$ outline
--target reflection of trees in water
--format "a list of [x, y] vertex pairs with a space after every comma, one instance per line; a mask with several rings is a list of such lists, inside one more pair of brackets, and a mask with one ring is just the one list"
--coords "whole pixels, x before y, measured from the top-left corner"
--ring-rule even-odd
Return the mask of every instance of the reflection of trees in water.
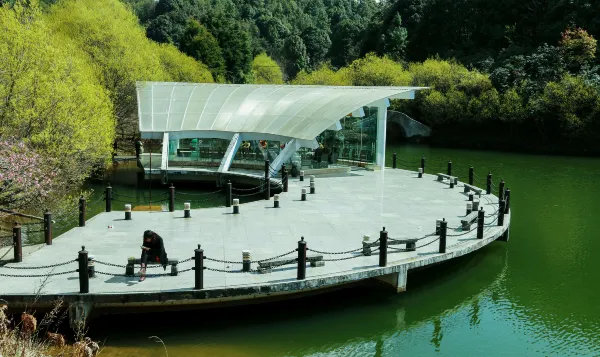
[[439, 316], [434, 318], [434, 323], [433, 321], [434, 327], [432, 339], [429, 341], [435, 346], [436, 352], [440, 352], [440, 345], [443, 338], [443, 333], [442, 331], [441, 320]]

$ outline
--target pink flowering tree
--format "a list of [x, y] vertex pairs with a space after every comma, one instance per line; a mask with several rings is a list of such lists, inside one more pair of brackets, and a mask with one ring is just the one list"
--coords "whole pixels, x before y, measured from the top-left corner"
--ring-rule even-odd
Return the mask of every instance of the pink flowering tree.
[[8, 139], [10, 140], [0, 140], [0, 206], [12, 209], [25, 209], [32, 208], [46, 202], [53, 190], [53, 179], [56, 175], [56, 171], [44, 159], [22, 141]]

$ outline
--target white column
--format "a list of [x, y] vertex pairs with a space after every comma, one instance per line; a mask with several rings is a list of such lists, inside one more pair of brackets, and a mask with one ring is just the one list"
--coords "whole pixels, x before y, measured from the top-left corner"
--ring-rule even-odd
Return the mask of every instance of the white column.
[[239, 133], [235, 133], [232, 138], [223, 158], [219, 167], [218, 172], [224, 172], [228, 171], [235, 156], [242, 142], [242, 135]]
[[296, 139], [293, 139], [287, 142], [285, 147], [273, 161], [271, 164], [272, 171], [278, 172], [283, 164], [292, 157], [293, 154], [297, 151], [299, 147], [297, 143]]
[[376, 163], [383, 171], [385, 166], [385, 157], [386, 139], [387, 117], [387, 109], [389, 106], [389, 99], [385, 99], [377, 102], [376, 105], [378, 109], [377, 116], [377, 135], [376, 158]]
[[164, 134], [163, 132], [162, 150], [161, 161], [161, 165], [160, 170], [165, 172], [168, 168], [169, 147], [169, 134], [170, 133], [166, 132]]

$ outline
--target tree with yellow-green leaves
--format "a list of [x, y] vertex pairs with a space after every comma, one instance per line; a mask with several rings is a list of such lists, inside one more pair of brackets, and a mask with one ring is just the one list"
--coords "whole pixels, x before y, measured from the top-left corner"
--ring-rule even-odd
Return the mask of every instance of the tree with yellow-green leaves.
[[348, 75], [348, 71], [345, 67], [337, 71], [333, 70], [331, 66], [325, 64], [315, 71], [309, 72], [302, 70], [291, 83], [295, 85], [327, 85], [348, 86], [352, 84]]
[[[98, 82], [96, 70], [83, 53], [71, 43], [53, 35], [34, 1], [17, 1], [13, 6], [6, 4], [0, 7], [0, 59], [0, 107], [0, 139], [25, 145], [37, 155], [41, 155], [39, 162], [43, 161], [45, 167], [51, 167], [57, 180], [79, 182], [88, 176], [94, 165], [101, 163], [110, 156], [114, 137], [115, 123], [113, 108], [107, 92]], [[0, 186], [7, 184], [0, 178]]]
[[51, 29], [87, 54], [90, 62], [97, 68], [100, 82], [108, 91], [117, 119], [117, 129], [120, 134], [134, 132], [137, 127], [137, 106], [135, 86], [136, 81], [162, 81], [170, 79], [161, 63], [159, 55], [145, 35], [134, 14], [129, 11], [123, 3], [117, 0], [104, 0], [99, 2], [92, 0], [64, 0], [51, 7], [47, 19]]
[[281, 69], [277, 63], [265, 53], [262, 53], [255, 57], [252, 64], [253, 83], [258, 84], [284, 84], [283, 75]]
[[206, 65], [184, 54], [171, 44], [162, 44], [152, 43], [154, 49], [158, 54], [160, 62], [167, 74], [170, 81], [178, 82], [201, 83], [209, 83], [213, 82], [213, 78], [209, 70]]

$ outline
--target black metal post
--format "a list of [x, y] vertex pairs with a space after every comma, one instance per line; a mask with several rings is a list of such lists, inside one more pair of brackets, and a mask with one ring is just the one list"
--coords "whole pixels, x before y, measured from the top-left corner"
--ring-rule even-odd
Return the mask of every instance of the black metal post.
[[85, 249], [85, 246], [82, 246], [82, 250], [78, 253], [78, 267], [77, 271], [79, 272], [79, 277], [80, 293], [89, 293], [89, 284], [88, 261], [88, 253]]
[[53, 239], [52, 232], [52, 217], [50, 212], [46, 211], [44, 214], [44, 233], [45, 241], [46, 245], [52, 245], [52, 237]]
[[305, 201], [307, 200], [306, 197], [306, 190], [304, 187], [301, 192], [301, 201]]
[[509, 188], [507, 188], [505, 192], [505, 198], [506, 202], [505, 207], [505, 214], [509, 214], [510, 212], [510, 195], [511, 193]]
[[105, 212], [111, 212], [112, 210], [112, 188], [109, 183], [105, 190]]
[[301, 237], [301, 241], [298, 241], [298, 255], [297, 260], [298, 264], [297, 275], [297, 280], [304, 280], [306, 276], [306, 252], [307, 244], [305, 240], [304, 242], [304, 237]]
[[447, 227], [447, 221], [445, 221], [445, 217], [441, 222], [440, 229], [439, 248], [439, 253], [446, 253], [446, 247]]
[[135, 143], [135, 149], [136, 159], [139, 159], [141, 154], [141, 141], [137, 140]]
[[288, 173], [285, 164], [283, 164], [282, 167], [282, 178], [283, 188], [283, 192], [288, 192]]
[[477, 227], [477, 237], [478, 239], [482, 239], [483, 237], [484, 221], [485, 217], [485, 212], [482, 207], [478, 212]]
[[300, 171], [299, 177], [299, 181], [302, 181], [300, 182], [304, 181], [304, 171]]
[[14, 253], [13, 258], [14, 262], [22, 262], [22, 238], [21, 225], [15, 222], [14, 226], [13, 227], [13, 245]]
[[505, 212], [504, 214], [505, 208], [505, 202], [504, 200], [500, 200], [499, 205], [498, 217], [497, 224], [499, 226], [503, 226], [504, 224], [504, 218]]
[[265, 191], [264, 189], [265, 195], [265, 200], [269, 200], [270, 198], [270, 171], [269, 173], [270, 167], [270, 163], [268, 159], [266, 159], [265, 162]]
[[486, 194], [491, 194], [492, 176], [492, 174], [490, 173], [488, 173], [487, 177]]
[[447, 175], [451, 176], [452, 174], [452, 163], [450, 160], [447, 165]]
[[498, 197], [500, 200], [504, 199], [504, 194], [505, 182], [502, 178], [499, 184], [499, 190]]
[[379, 266], [384, 268], [387, 264], [387, 251], [388, 233], [385, 228], [384, 226], [383, 229], [380, 233], [380, 237], [379, 258]]
[[172, 182], [169, 188], [169, 212], [174, 212], [175, 210], [175, 188]]
[[421, 167], [424, 175], [425, 171], [425, 158], [426, 157], [422, 156], [421, 161]]
[[469, 169], [469, 176], [468, 181], [469, 179], [469, 185], [474, 185], [474, 168], [471, 166]]
[[397, 167], [397, 155], [395, 151], [393, 154], [393, 168], [396, 169]]
[[86, 210], [86, 201], [84, 197], [82, 195], [79, 199], [79, 227], [83, 227], [85, 226]]
[[230, 181], [229, 180], [226, 184], [225, 192], [226, 206], [227, 207], [231, 207], [232, 201], [232, 185]]
[[198, 244], [198, 248], [194, 250], [195, 254], [194, 258], [195, 262], [195, 266], [193, 268], [195, 271], [195, 285], [194, 289], [199, 290], [203, 289], [203, 274], [204, 266], [203, 259], [204, 261], [203, 250], [200, 244]]

